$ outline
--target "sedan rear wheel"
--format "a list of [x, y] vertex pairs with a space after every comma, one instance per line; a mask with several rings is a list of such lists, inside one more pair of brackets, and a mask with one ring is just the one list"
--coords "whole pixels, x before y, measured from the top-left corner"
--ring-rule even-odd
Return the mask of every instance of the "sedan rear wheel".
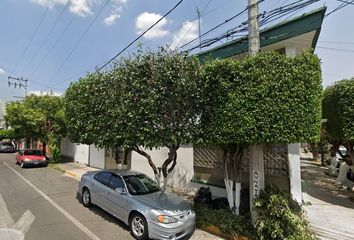
[[91, 205], [91, 198], [90, 191], [86, 188], [85, 188], [82, 193], [82, 202], [85, 207], [90, 207]]
[[141, 214], [135, 213], [132, 216], [131, 215], [129, 227], [130, 225], [130, 231], [132, 235], [135, 239], [141, 240], [149, 238], [148, 237], [148, 230], [147, 223], [145, 219]]

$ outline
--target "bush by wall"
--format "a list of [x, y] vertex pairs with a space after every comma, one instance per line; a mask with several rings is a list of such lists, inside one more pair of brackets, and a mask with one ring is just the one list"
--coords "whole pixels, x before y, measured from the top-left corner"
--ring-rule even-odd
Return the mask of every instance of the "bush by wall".
[[293, 200], [289, 194], [275, 187], [270, 187], [260, 193], [260, 196], [255, 201], [254, 206], [259, 218], [256, 224], [256, 231], [260, 240], [281, 240], [285, 239], [292, 240], [315, 240], [316, 238], [311, 232], [303, 211], [301, 207]]

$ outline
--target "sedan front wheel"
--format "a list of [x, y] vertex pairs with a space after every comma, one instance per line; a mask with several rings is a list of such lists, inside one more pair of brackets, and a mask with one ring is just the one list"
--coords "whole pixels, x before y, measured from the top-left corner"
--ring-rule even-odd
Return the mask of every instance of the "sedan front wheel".
[[147, 223], [145, 219], [142, 215], [134, 212], [130, 219], [130, 225], [129, 223], [131, 235], [136, 239], [141, 240], [149, 239], [148, 238], [148, 230]]

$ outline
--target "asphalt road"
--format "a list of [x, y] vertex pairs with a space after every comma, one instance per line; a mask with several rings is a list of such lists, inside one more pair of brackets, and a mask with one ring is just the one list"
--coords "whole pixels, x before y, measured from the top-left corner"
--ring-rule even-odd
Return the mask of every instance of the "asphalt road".
[[66, 177], [58, 171], [47, 168], [29, 168], [21, 169], [15, 162], [15, 154], [0, 154], [0, 238], [6, 239], [6, 230], [8, 239], [18, 240], [8, 234], [17, 233], [24, 234], [26, 240], [100, 240], [133, 239], [130, 235], [127, 227], [121, 222], [96, 206], [89, 209], [85, 208], [80, 202], [77, 197], [77, 190], [78, 182], [70, 178]]

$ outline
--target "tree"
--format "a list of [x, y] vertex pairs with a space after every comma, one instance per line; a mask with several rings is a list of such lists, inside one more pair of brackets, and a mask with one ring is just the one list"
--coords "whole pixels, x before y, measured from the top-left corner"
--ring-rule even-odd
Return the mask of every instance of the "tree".
[[30, 139], [38, 138], [39, 134], [39, 130], [38, 126], [39, 126], [41, 121], [42, 121], [41, 117], [35, 109], [31, 108], [26, 108], [24, 102], [16, 101], [10, 103], [6, 105], [6, 111], [5, 120], [7, 125], [10, 126], [15, 135], [19, 138], [26, 138], [27, 145], [30, 141]]
[[66, 110], [69, 126], [69, 134], [73, 140], [83, 143], [93, 143], [100, 147], [106, 147], [119, 146], [125, 149], [133, 150], [145, 157], [148, 161], [157, 179], [160, 177], [156, 166], [150, 156], [145, 149], [167, 147], [169, 151], [168, 155], [161, 167], [164, 180], [177, 164], [177, 151], [181, 145], [193, 142], [196, 138], [201, 110], [201, 81], [199, 73], [199, 64], [197, 60], [182, 53], [172, 52], [161, 47], [157, 52], [149, 51], [145, 53], [139, 51], [135, 54], [115, 64], [111, 72], [89, 74], [78, 82], [70, 86], [66, 93]]
[[[227, 59], [208, 62], [203, 68], [204, 96], [204, 110], [202, 114], [201, 121], [203, 132], [202, 138], [205, 144], [217, 144], [224, 150], [225, 176], [225, 183], [228, 193], [230, 207], [235, 209], [238, 214], [240, 192], [241, 188], [241, 162], [244, 149], [251, 145], [260, 144], [291, 143], [317, 141], [320, 135], [321, 105], [321, 72], [319, 59], [310, 52], [306, 52], [294, 57], [289, 57], [275, 53], [268, 52], [236, 61]], [[236, 182], [236, 207], [233, 197], [233, 182]]]
[[16, 136], [20, 136], [29, 139], [40, 139], [43, 144], [43, 153], [45, 154], [47, 144], [51, 143], [50, 149], [51, 147], [52, 154], [58, 151], [61, 138], [66, 135], [66, 128], [63, 104], [63, 98], [56, 96], [42, 96], [30, 95], [25, 98], [23, 102], [13, 102], [7, 105], [6, 110], [6, 117], [5, 115], [6, 122], [14, 132]]
[[323, 95], [323, 118], [327, 119], [326, 128], [328, 134], [328, 138], [334, 148], [331, 152], [338, 152], [338, 149], [341, 144], [345, 145], [347, 149], [347, 154], [349, 154], [353, 162], [354, 158], [354, 151], [353, 153], [354, 142], [354, 78], [339, 81], [332, 85], [326, 88]]

